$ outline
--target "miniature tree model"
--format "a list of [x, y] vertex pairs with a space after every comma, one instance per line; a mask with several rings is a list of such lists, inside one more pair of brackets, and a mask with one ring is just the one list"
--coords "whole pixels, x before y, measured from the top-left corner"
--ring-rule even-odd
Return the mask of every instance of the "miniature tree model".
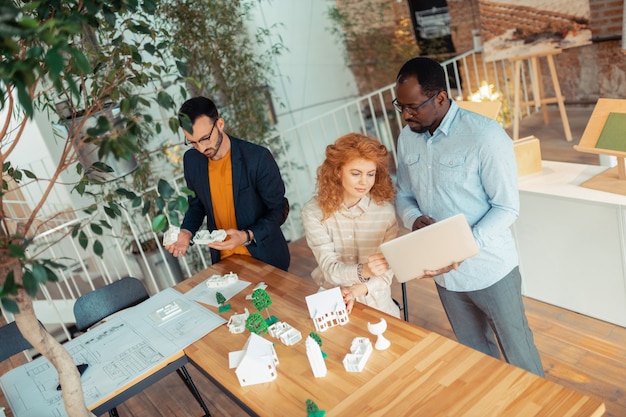
[[[314, 340], [315, 340], [320, 347], [321, 349], [322, 345], [322, 340], [320, 336], [316, 333], [314, 332], [312, 332], [308, 335]], [[327, 358], [327, 354], [326, 353], [322, 351], [322, 356], [325, 358]]]
[[225, 312], [230, 310], [230, 304], [223, 304], [226, 302], [226, 298], [224, 296], [221, 292], [216, 292], [216, 300], [219, 305], [219, 309], [218, 310], [221, 314], [221, 312]]
[[277, 322], [279, 320], [275, 316], [271, 316], [267, 310], [272, 303], [272, 301], [268, 293], [262, 288], [258, 288], [253, 292], [252, 296], [252, 300], [253, 304], [258, 311], [265, 309], [268, 316], [266, 320], [268, 326]]
[[307, 398], [306, 403], [307, 417], [322, 417], [326, 414], [324, 410], [319, 410], [319, 408], [313, 400]]
[[268, 327], [266, 322], [263, 318], [259, 313], [252, 313], [246, 320], [246, 329], [253, 333], [258, 334], [256, 335], [261, 335], [267, 332]]

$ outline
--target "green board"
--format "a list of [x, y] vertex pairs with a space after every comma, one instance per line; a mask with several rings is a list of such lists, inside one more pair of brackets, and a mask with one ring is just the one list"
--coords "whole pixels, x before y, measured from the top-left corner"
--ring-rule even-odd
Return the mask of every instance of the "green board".
[[620, 113], [610, 112], [596, 144], [596, 148], [617, 151], [626, 152], [626, 113]]

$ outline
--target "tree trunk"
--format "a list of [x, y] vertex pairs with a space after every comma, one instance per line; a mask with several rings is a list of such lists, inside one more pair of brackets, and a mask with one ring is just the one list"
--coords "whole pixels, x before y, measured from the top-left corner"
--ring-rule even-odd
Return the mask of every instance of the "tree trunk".
[[[52, 363], [59, 375], [59, 381], [62, 386], [62, 396], [68, 417], [95, 417], [86, 406], [79, 373], [72, 358], [65, 348], [40, 325], [34, 312], [32, 299], [22, 287], [14, 298], [19, 308], [19, 313], [14, 315], [17, 326], [25, 339], [41, 354]], [[2, 278], [11, 270], [13, 270], [15, 281], [18, 285], [22, 286], [22, 267], [20, 262], [14, 258], [4, 257], [0, 271]]]

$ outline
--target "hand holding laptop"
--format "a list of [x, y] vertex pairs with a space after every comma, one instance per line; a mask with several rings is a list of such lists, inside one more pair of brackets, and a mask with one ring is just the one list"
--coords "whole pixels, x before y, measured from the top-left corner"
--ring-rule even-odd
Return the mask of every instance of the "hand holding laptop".
[[417, 278], [432, 277], [456, 269], [461, 262], [479, 253], [479, 249], [464, 214], [458, 214], [436, 222], [428, 216], [422, 216], [414, 223], [413, 227], [419, 226], [418, 229], [382, 244], [380, 248], [391, 268], [398, 282], [402, 283]]

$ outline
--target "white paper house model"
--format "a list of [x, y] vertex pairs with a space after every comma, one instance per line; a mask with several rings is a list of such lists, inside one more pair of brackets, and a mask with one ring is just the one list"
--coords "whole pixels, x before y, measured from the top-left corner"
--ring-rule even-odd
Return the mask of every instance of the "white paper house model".
[[368, 337], [355, 337], [352, 342], [349, 354], [344, 357], [343, 362], [345, 368], [347, 372], [362, 372], [373, 350], [371, 342]]
[[229, 353], [229, 368], [236, 368], [235, 372], [241, 385], [245, 386], [263, 383], [270, 382], [276, 379], [277, 375], [276, 367], [279, 363], [277, 356], [274, 349], [273, 343], [252, 332], [245, 345], [243, 350]]
[[225, 287], [233, 284], [238, 281], [238, 274], [231, 272], [224, 275], [215, 274], [208, 278], [205, 282], [208, 288], [216, 288]]
[[317, 293], [305, 297], [310, 315], [314, 322], [315, 327], [318, 332], [322, 332], [337, 325], [344, 325], [349, 322], [348, 314], [343, 299], [340, 288], [336, 287], [331, 289], [321, 291]]
[[327, 373], [327, 369], [320, 346], [312, 337], [308, 336], [305, 341], [306, 351], [308, 359], [314, 375], [317, 378], [321, 377], [325, 377]]
[[301, 332], [291, 326], [287, 323], [279, 321], [275, 323], [268, 327], [268, 332], [272, 337], [277, 338], [284, 344], [288, 346], [294, 345], [295, 343], [299, 342], [302, 338]]
[[241, 333], [245, 330], [246, 319], [249, 317], [249, 312], [247, 308], [244, 308], [244, 313], [237, 314], [237, 313], [233, 314], [229, 319], [227, 326], [229, 329], [230, 333], [236, 334]]

